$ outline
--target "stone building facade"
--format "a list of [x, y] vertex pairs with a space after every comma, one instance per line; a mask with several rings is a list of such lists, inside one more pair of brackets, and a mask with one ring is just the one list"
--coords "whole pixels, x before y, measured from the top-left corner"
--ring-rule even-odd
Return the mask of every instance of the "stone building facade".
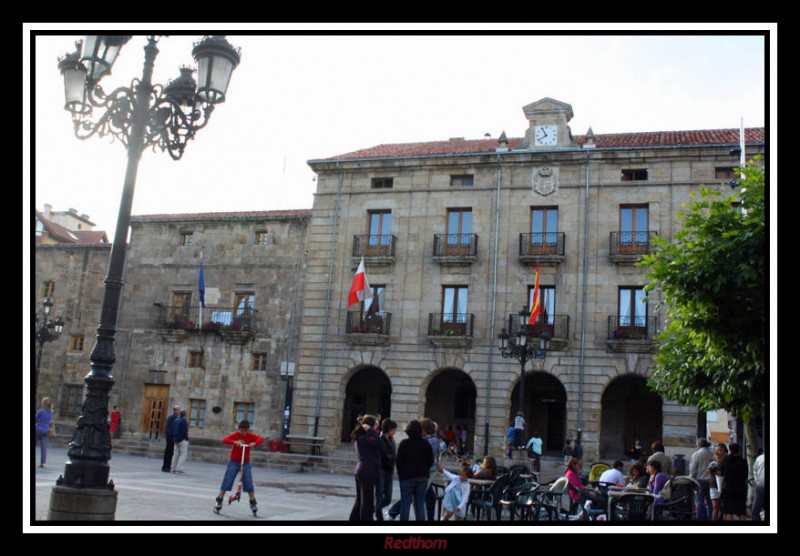
[[53, 303], [50, 315], [64, 319], [64, 330], [60, 337], [42, 347], [39, 378], [36, 393], [39, 399], [49, 397], [54, 403], [54, 414], [60, 430], [62, 424], [73, 424], [80, 413], [84, 392], [83, 378], [90, 370], [89, 356], [93, 348], [103, 295], [103, 283], [107, 272], [111, 243], [51, 243], [36, 245], [34, 261], [33, 302], [37, 311], [45, 298], [51, 299]]
[[[260, 433], [271, 437], [280, 436], [285, 397], [291, 386], [289, 373], [281, 365], [292, 360], [291, 350], [296, 350], [302, 301], [305, 237], [310, 210], [133, 216], [116, 345], [115, 383], [110, 402], [123, 408], [123, 433], [154, 439], [162, 436], [165, 420], [176, 403], [187, 410], [192, 438], [217, 439], [233, 430], [240, 419], [247, 418]], [[201, 258], [204, 288], [204, 305], [201, 309], [199, 285]]]
[[[427, 415], [441, 424], [468, 428], [468, 445], [477, 453], [502, 454], [509, 421], [519, 408], [520, 363], [501, 357], [497, 338], [517, 312], [529, 304], [538, 266], [544, 314], [532, 331], [553, 336], [545, 359], [526, 366], [522, 411], [528, 419], [528, 433], [539, 429], [547, 452], [560, 453], [566, 439], [581, 437], [587, 460], [617, 458], [638, 438], [645, 444], [662, 438], [669, 453], [690, 453], [698, 427], [697, 411], [662, 399], [646, 387], [655, 348], [653, 338], [662, 323], [656, 291], [649, 303], [642, 302], [645, 270], [633, 265], [650, 248], [653, 234], [670, 238], [678, 228], [681, 207], [702, 184], [726, 188], [740, 159], [730, 151], [739, 144], [739, 129], [618, 134], [573, 136], [568, 125], [573, 113], [569, 104], [546, 98], [523, 108], [530, 125], [525, 137], [383, 145], [308, 163], [319, 177], [308, 235], [308, 261], [291, 432], [324, 436], [332, 445], [345, 440], [359, 413], [378, 413], [403, 423]], [[379, 312], [370, 314], [369, 302], [347, 307], [348, 292], [362, 256], [370, 283], [376, 288]], [[748, 157], [764, 151], [764, 129], [747, 129], [745, 138]]]

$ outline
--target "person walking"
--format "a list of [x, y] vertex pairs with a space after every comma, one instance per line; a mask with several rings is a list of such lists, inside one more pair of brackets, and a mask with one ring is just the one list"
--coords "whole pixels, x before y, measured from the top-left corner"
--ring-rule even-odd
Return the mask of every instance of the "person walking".
[[710, 494], [710, 482], [712, 478], [708, 468], [709, 465], [713, 459], [713, 454], [709, 448], [710, 444], [705, 438], [698, 438], [696, 441], [696, 450], [692, 455], [690, 459], [689, 470], [689, 476], [695, 479], [699, 483], [700, 487], [696, 494], [696, 519], [699, 521], [706, 521], [710, 520], [712, 511], [712, 504]]
[[540, 435], [539, 431], [535, 431], [526, 445], [529, 457], [533, 460], [533, 471], [538, 473], [540, 470], [540, 466], [542, 451], [542, 447], [543, 441]]
[[653, 453], [648, 457], [647, 464], [654, 460], [660, 461], [660, 470], [668, 476], [673, 476], [673, 467], [672, 460], [665, 453], [665, 449], [663, 444], [660, 440], [652, 441], [651, 448]]
[[115, 404], [111, 413], [110, 418], [110, 426], [109, 431], [112, 437], [116, 439], [120, 438], [120, 432], [121, 412]]
[[380, 489], [376, 488], [376, 503], [375, 512], [376, 520], [383, 521], [383, 508], [389, 505], [392, 499], [393, 479], [395, 465], [397, 454], [397, 449], [394, 437], [397, 427], [397, 423], [388, 418], [383, 420], [382, 425], [381, 442], [382, 446], [381, 459], [381, 469], [378, 482]]
[[513, 436], [513, 448], [518, 449], [523, 448], [524, 436], [524, 430], [526, 425], [526, 421], [523, 412], [519, 411], [515, 416], [513, 425], [514, 429]]
[[419, 421], [413, 419], [405, 429], [407, 438], [399, 443], [396, 463], [401, 495], [400, 521], [408, 521], [412, 503], [417, 521], [425, 521], [426, 517], [425, 508], [425, 493], [427, 489], [430, 475], [429, 469], [433, 466], [434, 462], [431, 446], [422, 436], [422, 427]]
[[747, 478], [748, 468], [746, 461], [740, 455], [740, 447], [738, 443], [730, 443], [729, 448], [729, 454], [720, 462], [719, 469], [724, 478], [720, 494], [723, 519], [731, 522], [735, 515], [739, 521], [744, 521], [746, 517]]
[[221, 509], [225, 493], [232, 490], [234, 482], [240, 470], [242, 474], [241, 478], [242, 488], [249, 496], [250, 509], [255, 514], [257, 510], [257, 504], [252, 477], [251, 464], [251, 455], [252, 449], [262, 444], [265, 438], [250, 432], [250, 422], [246, 419], [239, 421], [237, 430], [222, 439], [222, 444], [232, 445], [225, 473], [215, 502], [214, 511], [218, 513]]
[[712, 521], [717, 521], [722, 519], [720, 493], [724, 482], [724, 478], [719, 468], [720, 463], [728, 453], [727, 447], [724, 443], [720, 443], [715, 446], [713, 454], [714, 458], [710, 463], [708, 468], [711, 476], [710, 495], [712, 503]]
[[755, 490], [752, 504], [751, 517], [751, 521], [762, 521], [761, 513], [764, 509], [765, 499], [765, 457], [763, 451], [754, 461], [753, 473]]
[[189, 437], [188, 432], [188, 424], [186, 420], [186, 410], [180, 410], [178, 418], [173, 423], [173, 430], [174, 452], [171, 464], [172, 473], [185, 474], [184, 467], [188, 454]]
[[349, 517], [349, 521], [372, 521], [375, 508], [375, 501], [376, 485], [381, 469], [381, 440], [375, 429], [376, 420], [374, 416], [365, 415], [359, 421], [356, 427], [351, 434], [351, 440], [354, 444], [357, 457], [357, 462], [355, 470], [356, 499]]
[[173, 408], [173, 412], [167, 419], [165, 429], [165, 442], [166, 442], [162, 466], [162, 471], [168, 473], [171, 471], [172, 459], [174, 451], [173, 433], [172, 429], [174, 422], [179, 416], [180, 410], [180, 406], [176, 405]]
[[[429, 418], [425, 418], [421, 422], [424, 437], [430, 445], [433, 456], [433, 463], [429, 470], [429, 474], [435, 472], [441, 457], [441, 447], [437, 436], [438, 424]], [[435, 521], [435, 516], [436, 494], [434, 487], [429, 483], [428, 487], [425, 494], [425, 502], [427, 517], [427, 521]]]
[[44, 468], [47, 460], [47, 452], [48, 438], [55, 435], [51, 398], [45, 396], [41, 402], [41, 406], [35, 416], [35, 438], [40, 446], [40, 463], [39, 467]]

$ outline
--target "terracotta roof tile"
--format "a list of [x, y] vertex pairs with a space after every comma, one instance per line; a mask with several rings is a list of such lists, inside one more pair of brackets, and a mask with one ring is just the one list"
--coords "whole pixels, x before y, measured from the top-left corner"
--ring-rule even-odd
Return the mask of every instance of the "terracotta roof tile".
[[131, 222], [181, 221], [237, 220], [271, 219], [311, 217], [312, 213], [311, 209], [294, 209], [290, 210], [250, 211], [191, 213], [157, 214], [145, 215], [135, 215], [131, 217]]
[[[658, 147], [723, 144], [739, 144], [739, 129], [717, 129], [711, 130], [669, 131], [613, 134], [594, 134], [596, 148]], [[495, 153], [499, 140], [493, 139], [454, 140], [397, 144], [385, 144], [319, 160], [349, 160], [375, 158], [392, 158], [489, 153]], [[765, 128], [749, 128], [745, 130], [746, 143], [765, 142]], [[523, 138], [509, 138], [508, 148], [512, 150], [522, 143]], [[586, 142], [586, 136], [573, 136], [573, 140], [581, 146]]]

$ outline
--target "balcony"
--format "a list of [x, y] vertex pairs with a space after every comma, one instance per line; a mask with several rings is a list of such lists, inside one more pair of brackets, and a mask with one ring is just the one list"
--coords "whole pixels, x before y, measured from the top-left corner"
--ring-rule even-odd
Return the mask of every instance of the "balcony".
[[651, 239], [657, 235], [657, 232], [610, 232], [610, 258], [613, 263], [620, 265], [632, 265], [639, 261], [642, 256], [651, 252]]
[[608, 317], [607, 348], [612, 352], [639, 353], [653, 353], [657, 348], [657, 342], [655, 338], [658, 332], [658, 322], [657, 317], [635, 317], [614, 315]]
[[241, 344], [252, 338], [257, 330], [256, 320], [257, 310], [251, 308], [247, 309], [213, 306], [207, 306], [203, 309], [202, 326], [200, 322], [200, 307], [166, 306], [157, 303], [155, 325], [164, 340], [170, 342], [182, 342], [187, 333], [207, 333], [221, 335], [227, 342]]
[[565, 260], [565, 234], [561, 232], [554, 232], [550, 233], [521, 233], [519, 239], [519, 258], [521, 263], [530, 265], [541, 264], [547, 266], [556, 266]]
[[346, 312], [346, 334], [347, 340], [351, 345], [362, 346], [380, 346], [388, 344], [390, 333], [391, 313], [380, 311], [373, 315], [365, 315], [360, 312], [352, 311]]
[[[528, 332], [529, 338], [538, 338], [545, 330], [550, 336], [550, 350], [560, 351], [566, 348], [569, 340], [569, 315], [546, 315], [546, 322], [542, 322], [543, 318], [540, 316], [539, 321], [533, 326], [528, 325]], [[507, 330], [515, 330], [518, 328], [519, 314], [510, 314], [508, 320], [508, 326]]]
[[372, 266], [390, 265], [395, 262], [396, 243], [397, 239], [395, 235], [357, 235], [353, 237], [353, 248], [352, 255], [353, 263], [356, 267], [363, 256], [366, 263]]
[[433, 313], [429, 315], [428, 330], [427, 335], [431, 344], [437, 347], [466, 348], [472, 348], [474, 324], [474, 314], [462, 313], [451, 313], [441, 314]]
[[456, 266], [468, 266], [474, 263], [477, 259], [477, 248], [478, 238], [477, 234], [434, 234], [433, 260], [443, 265]]

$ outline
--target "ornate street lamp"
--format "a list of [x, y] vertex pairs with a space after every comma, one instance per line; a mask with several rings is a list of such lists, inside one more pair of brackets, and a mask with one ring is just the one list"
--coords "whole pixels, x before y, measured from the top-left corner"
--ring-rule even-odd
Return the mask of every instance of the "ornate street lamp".
[[550, 346], [550, 333], [545, 329], [536, 337], [532, 335], [532, 327], [529, 323], [530, 311], [524, 305], [518, 314], [518, 327], [514, 338], [510, 336], [507, 330], [503, 328], [499, 336], [499, 348], [503, 358], [514, 358], [520, 362], [521, 374], [519, 386], [519, 411], [524, 412], [525, 378], [525, 368], [528, 361], [533, 360], [542, 363]]
[[[120, 87], [107, 94], [98, 83], [110, 73], [120, 49], [130, 40], [130, 36], [100, 35], [86, 37], [77, 44], [79, 50], [60, 59], [58, 65], [65, 82], [65, 108], [71, 113], [76, 136], [80, 139], [109, 135], [123, 143], [127, 150], [127, 167], [107, 276], [95, 346], [90, 356], [91, 370], [84, 379], [87, 391], [71, 442], [64, 474], [58, 480], [51, 499], [49, 519], [82, 519], [81, 515], [93, 514], [91, 519], [113, 519], [117, 499], [113, 483], [109, 481], [110, 437], [107, 423], [109, 394], [114, 381], [111, 372], [115, 360], [114, 343], [122, 290], [133, 192], [141, 153], [148, 147], [158, 147], [176, 160], [180, 159], [189, 140], [206, 125], [216, 104], [224, 102], [231, 74], [240, 61], [240, 51], [229, 44], [224, 36], [207, 36], [193, 46], [192, 54], [198, 68], [198, 87], [192, 77], [193, 70], [181, 67], [181, 75], [165, 87], [151, 82], [155, 58], [158, 53], [156, 36], [148, 36], [141, 79], [134, 79], [129, 87]], [[108, 491], [114, 491], [113, 502], [108, 500]], [[91, 500], [92, 493], [97, 496], [96, 503]], [[77, 508], [87, 513], [76, 515]]]
[[34, 395], [38, 389], [38, 379], [40, 368], [41, 360], [44, 344], [57, 340], [60, 336], [63, 330], [64, 322], [60, 316], [55, 319], [50, 319], [50, 313], [54, 302], [49, 298], [45, 298], [42, 302], [42, 309], [43, 317], [40, 321], [38, 314], [36, 318], [37, 327], [35, 333], [36, 340], [39, 345], [39, 349], [37, 354], [35, 367], [34, 390]]

